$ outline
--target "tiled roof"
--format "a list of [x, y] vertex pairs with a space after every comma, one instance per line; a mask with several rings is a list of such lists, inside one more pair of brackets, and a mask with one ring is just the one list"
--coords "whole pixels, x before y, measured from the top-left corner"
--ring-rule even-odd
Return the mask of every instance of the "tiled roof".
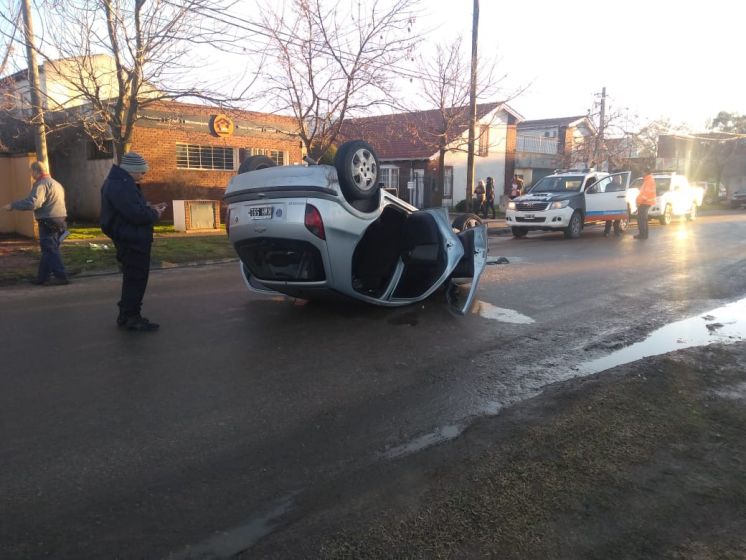
[[[438, 132], [441, 128], [442, 118], [439, 109], [345, 120], [340, 133], [342, 140], [355, 139], [363, 139], [374, 147], [380, 159], [402, 159], [407, 160], [428, 159], [438, 152]], [[456, 130], [451, 132], [451, 137], [456, 137], [468, 129], [468, 108], [451, 108], [457, 119]], [[477, 121], [503, 104], [499, 102], [477, 105]]]

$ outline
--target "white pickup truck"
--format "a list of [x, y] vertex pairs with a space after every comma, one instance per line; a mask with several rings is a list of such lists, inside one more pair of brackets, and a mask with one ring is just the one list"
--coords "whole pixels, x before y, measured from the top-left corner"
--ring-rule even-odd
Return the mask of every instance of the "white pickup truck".
[[[690, 185], [686, 177], [680, 174], [669, 172], [653, 172], [652, 175], [655, 181], [657, 198], [655, 205], [651, 207], [648, 214], [650, 218], [657, 218], [662, 225], [669, 225], [674, 217], [684, 217], [688, 220], [695, 220], [698, 208], [702, 205], [705, 193], [703, 188]], [[627, 198], [631, 211], [636, 214], [636, 206], [634, 202], [644, 179], [641, 177], [634, 180], [627, 193]]]

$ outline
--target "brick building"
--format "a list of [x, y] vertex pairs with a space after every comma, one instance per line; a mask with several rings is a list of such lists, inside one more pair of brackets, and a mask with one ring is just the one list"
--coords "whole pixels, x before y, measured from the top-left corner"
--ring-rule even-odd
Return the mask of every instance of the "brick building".
[[[131, 149], [143, 155], [149, 163], [151, 169], [142, 182], [143, 191], [149, 201], [156, 202], [183, 199], [221, 200], [226, 186], [242, 161], [250, 155], [266, 154], [280, 164], [299, 164], [302, 160], [302, 153], [293, 118], [245, 111], [222, 111], [217, 108], [171, 101], [151, 104], [141, 111], [135, 127]], [[114, 160], [111, 141], [98, 145], [79, 133], [69, 141], [59, 144], [50, 154], [50, 164], [53, 174], [66, 188], [69, 214], [74, 218], [93, 220], [98, 218], [100, 203], [100, 187]], [[212, 124], [216, 116], [227, 117], [230, 126], [221, 133]], [[165, 217], [170, 218], [171, 204]]]

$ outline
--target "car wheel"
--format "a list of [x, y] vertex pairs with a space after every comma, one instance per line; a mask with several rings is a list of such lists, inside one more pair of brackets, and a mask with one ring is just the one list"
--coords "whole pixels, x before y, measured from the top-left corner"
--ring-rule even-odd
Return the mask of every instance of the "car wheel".
[[272, 159], [264, 155], [257, 155], [255, 156], [250, 156], [243, 161], [239, 167], [238, 174], [272, 167], [276, 165]]
[[379, 190], [378, 177], [379, 164], [378, 157], [373, 148], [367, 143], [361, 140], [354, 140], [342, 144], [336, 153], [334, 162], [341, 188], [345, 196], [349, 201], [370, 199], [377, 195]]
[[458, 216], [453, 220], [452, 224], [452, 228], [457, 232], [461, 232], [468, 229], [474, 228], [482, 224], [482, 220], [477, 215], [473, 214], [463, 214]]
[[659, 220], [660, 224], [666, 226], [671, 224], [672, 218], [672, 209], [670, 205], [667, 205], [664, 210], [663, 214], [660, 216]]
[[568, 225], [564, 232], [565, 237], [574, 239], [579, 238], [582, 232], [583, 224], [581, 213], [579, 211], [575, 211], [571, 217]]
[[514, 237], [519, 238], [525, 237], [528, 232], [527, 228], [521, 227], [511, 227], [511, 231]]
[[689, 212], [686, 217], [687, 221], [693, 221], [696, 219], [697, 215], [697, 207], [696, 203], [693, 203]]

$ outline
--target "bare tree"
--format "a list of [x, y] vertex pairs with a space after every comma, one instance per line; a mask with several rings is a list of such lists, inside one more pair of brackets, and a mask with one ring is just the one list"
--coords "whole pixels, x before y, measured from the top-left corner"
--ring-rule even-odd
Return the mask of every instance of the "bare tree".
[[[450, 43], [437, 45], [435, 55], [432, 59], [420, 58], [420, 66], [422, 70], [421, 89], [422, 96], [427, 104], [435, 110], [437, 117], [426, 127], [415, 127], [415, 132], [426, 145], [436, 142], [438, 153], [438, 170], [437, 185], [442, 193], [445, 181], [445, 158], [447, 152], [468, 152], [468, 139], [464, 137], [464, 132], [469, 123], [470, 84], [466, 78], [470, 73], [470, 62], [466, 59], [462, 49], [462, 38], [460, 37]], [[496, 94], [500, 82], [493, 79], [495, 65], [487, 66], [482, 63], [477, 71], [478, 78], [477, 93], [478, 98], [490, 97]], [[479, 145], [488, 138], [488, 126], [482, 126], [476, 132], [475, 144]], [[495, 108], [500, 104], [490, 103], [478, 105], [478, 111], [490, 110]]]
[[296, 120], [300, 138], [308, 154], [315, 159], [323, 156], [335, 142], [344, 119], [365, 114], [375, 107], [389, 102], [393, 74], [411, 50], [412, 32], [416, 8], [420, 0], [371, 0], [348, 11], [342, 9], [343, 3], [320, 0], [291, 0], [286, 14], [274, 3], [265, 5], [263, 25], [270, 42], [262, 52], [274, 63], [265, 65], [262, 77], [267, 86], [258, 95], [268, 100], [274, 111], [292, 114]]
[[206, 8], [214, 9], [219, 5], [227, 6], [233, 2], [208, 0], [76, 0], [49, 0], [44, 4], [50, 14], [44, 22], [47, 43], [39, 49], [46, 60], [45, 66], [67, 90], [61, 98], [47, 91], [46, 104], [50, 112], [57, 110], [65, 124], [82, 124], [87, 134], [96, 142], [112, 139], [117, 158], [130, 150], [135, 123], [140, 117], [140, 109], [159, 101], [189, 97], [224, 99], [212, 92], [205, 80], [187, 83], [185, 74], [199, 65], [197, 50], [200, 46], [224, 43], [227, 37], [221, 24], [205, 16]]

